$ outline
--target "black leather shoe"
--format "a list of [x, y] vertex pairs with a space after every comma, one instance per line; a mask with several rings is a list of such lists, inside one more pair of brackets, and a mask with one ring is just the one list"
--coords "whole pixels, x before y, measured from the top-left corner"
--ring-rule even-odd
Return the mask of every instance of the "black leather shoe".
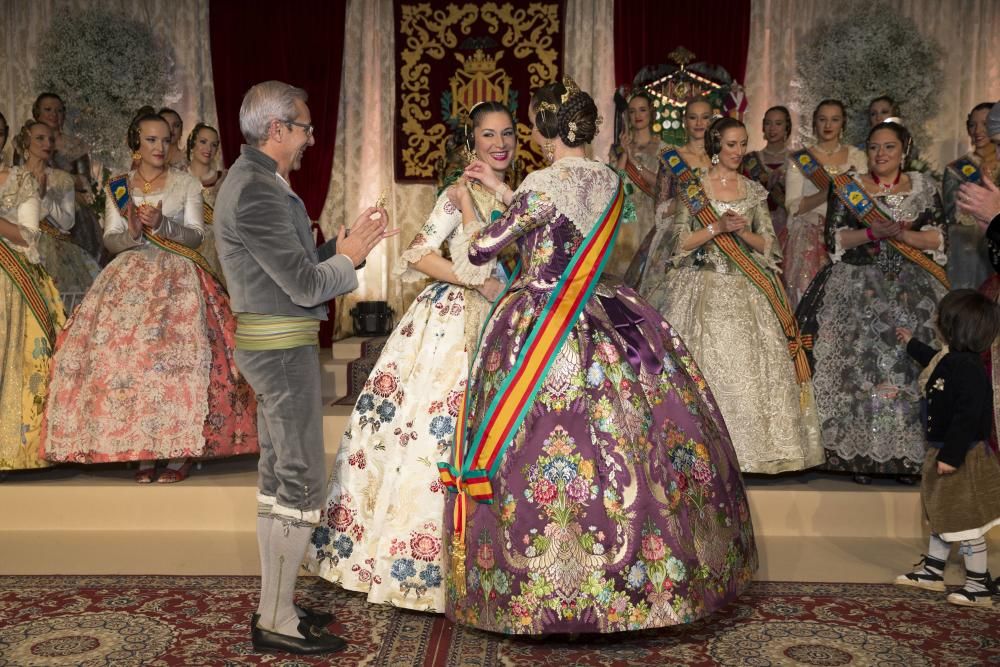
[[348, 644], [345, 640], [335, 635], [331, 634], [304, 621], [300, 621], [297, 628], [298, 632], [303, 635], [303, 638], [289, 636], [255, 627], [252, 631], [252, 643], [255, 651], [279, 651], [303, 655], [310, 655], [334, 652], [344, 649]]
[[[323, 629], [330, 625], [334, 619], [334, 615], [330, 613], [317, 611], [302, 607], [297, 607], [306, 614], [301, 619], [318, 628]], [[251, 629], [256, 629], [260, 617], [258, 613], [253, 613], [251, 623]]]

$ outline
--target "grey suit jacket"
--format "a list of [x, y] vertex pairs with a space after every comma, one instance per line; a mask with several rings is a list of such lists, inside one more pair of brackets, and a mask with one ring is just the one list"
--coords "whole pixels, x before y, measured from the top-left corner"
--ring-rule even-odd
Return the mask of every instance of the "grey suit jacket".
[[277, 163], [258, 149], [243, 144], [240, 156], [233, 165], [219, 190], [214, 211], [214, 230], [218, 255], [227, 283], [232, 310], [238, 312], [306, 317], [327, 320], [326, 302], [337, 296], [354, 290], [358, 284], [355, 268], [347, 255], [336, 255], [335, 239], [316, 249], [311, 229], [311, 223], [302, 201], [276, 173]]

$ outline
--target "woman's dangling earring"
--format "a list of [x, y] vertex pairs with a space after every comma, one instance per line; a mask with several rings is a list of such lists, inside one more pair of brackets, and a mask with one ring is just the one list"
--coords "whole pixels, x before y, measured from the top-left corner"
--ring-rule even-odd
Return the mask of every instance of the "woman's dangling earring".
[[470, 164], [479, 158], [476, 153], [470, 145], [466, 144], [464, 146], [464, 158], [467, 164]]
[[550, 164], [554, 162], [554, 144], [550, 141], [546, 141], [543, 146], [543, 156], [548, 163]]
[[720, 154], [716, 153], [711, 156], [711, 164], [714, 165], [718, 165], [720, 161], [719, 155]]
[[844, 130], [842, 127], [840, 131], [839, 130], [838, 141], [842, 142], [844, 135]]
[[141, 159], [141, 155], [138, 151], [134, 151], [136, 152], [133, 152], [132, 157], [133, 161], [138, 161]]

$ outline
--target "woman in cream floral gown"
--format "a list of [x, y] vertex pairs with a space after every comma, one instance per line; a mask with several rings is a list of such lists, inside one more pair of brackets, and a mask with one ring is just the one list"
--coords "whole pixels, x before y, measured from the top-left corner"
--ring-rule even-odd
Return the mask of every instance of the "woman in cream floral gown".
[[[454, 437], [459, 398], [463, 393], [468, 370], [468, 359], [489, 309], [489, 300], [499, 292], [500, 282], [494, 277], [495, 263], [475, 267], [468, 262], [469, 236], [477, 230], [463, 225], [461, 213], [442, 192], [431, 215], [400, 258], [396, 274], [404, 281], [418, 281], [429, 275], [435, 279], [419, 295], [396, 327], [362, 390], [341, 443], [328, 488], [328, 503], [307, 555], [306, 568], [349, 590], [366, 591], [369, 601], [436, 613], [444, 610], [442, 527], [445, 490], [439, 479], [436, 463], [449, 457]], [[479, 166], [502, 178], [513, 157], [517, 137], [510, 112], [499, 103], [480, 103], [470, 114]], [[502, 211], [500, 199], [478, 184], [468, 188], [476, 204], [477, 226], [489, 222]], [[446, 240], [453, 260], [441, 258], [439, 249]], [[501, 186], [499, 192], [509, 197], [509, 188]]]
[[726, 420], [743, 472], [772, 474], [820, 465], [824, 459], [819, 437], [819, 425], [812, 388], [807, 379], [797, 378], [795, 365], [789, 355], [788, 337], [774, 308], [760, 288], [742, 271], [739, 264], [722, 251], [716, 236], [735, 238], [766, 277], [772, 278], [781, 256], [767, 209], [767, 192], [760, 184], [737, 173], [745, 152], [746, 130], [737, 120], [724, 118], [714, 123], [705, 138], [715, 164], [701, 180], [707, 197], [721, 221], [705, 228], [680, 197], [668, 241], [673, 245], [672, 266], [665, 279], [648, 298], [677, 329], [701, 367]]

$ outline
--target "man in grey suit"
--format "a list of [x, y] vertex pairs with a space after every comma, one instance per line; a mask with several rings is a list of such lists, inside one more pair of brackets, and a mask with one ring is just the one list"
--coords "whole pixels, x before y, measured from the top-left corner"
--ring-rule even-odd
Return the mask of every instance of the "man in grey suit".
[[336, 239], [316, 249], [306, 208], [289, 184], [289, 172], [299, 169], [304, 151], [315, 142], [305, 91], [274, 80], [255, 85], [246, 93], [240, 111], [240, 127], [246, 142], [219, 191], [213, 217], [217, 248], [237, 320], [236, 362], [257, 395], [259, 443], [257, 532], [262, 574], [261, 598], [251, 622], [254, 649], [311, 654], [341, 650], [347, 643], [325, 630], [333, 615], [296, 607], [293, 598], [297, 574], [313, 529], [320, 517], [326, 485], [318, 346], [319, 324], [327, 318], [326, 302], [357, 287], [356, 270], [379, 241], [396, 232], [387, 232], [388, 215], [384, 209], [369, 208], [354, 222], [349, 237], [342, 227]]

